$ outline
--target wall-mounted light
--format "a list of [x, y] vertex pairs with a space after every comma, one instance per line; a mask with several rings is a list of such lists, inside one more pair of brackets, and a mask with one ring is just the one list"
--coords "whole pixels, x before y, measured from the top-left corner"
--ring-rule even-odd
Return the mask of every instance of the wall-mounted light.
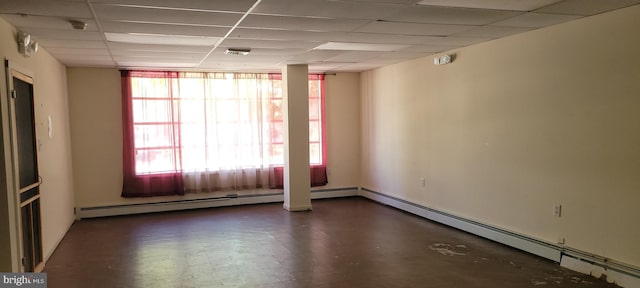
[[434, 65], [443, 65], [451, 63], [453, 60], [454, 55], [446, 54], [440, 57], [434, 57]]
[[25, 32], [19, 31], [18, 32], [17, 38], [18, 46], [18, 50], [21, 55], [28, 57], [32, 55], [30, 54], [37, 52], [38, 48], [38, 44], [35, 40], [34, 42], [31, 38], [31, 35]]

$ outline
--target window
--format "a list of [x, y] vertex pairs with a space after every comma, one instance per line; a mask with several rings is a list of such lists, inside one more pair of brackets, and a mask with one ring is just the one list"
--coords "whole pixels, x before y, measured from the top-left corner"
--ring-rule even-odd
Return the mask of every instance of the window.
[[[160, 179], [166, 176], [174, 178], [183, 176], [188, 190], [201, 191], [265, 187], [278, 188], [281, 184], [284, 145], [282, 80], [280, 74], [216, 73], [123, 71], [123, 110], [125, 137], [125, 178], [133, 178], [135, 189], [140, 189], [139, 179]], [[310, 75], [309, 88], [310, 163], [315, 170], [322, 169], [323, 178], [314, 185], [326, 185], [326, 174], [324, 166], [323, 105], [323, 75]], [[312, 171], [312, 177], [319, 172]]]

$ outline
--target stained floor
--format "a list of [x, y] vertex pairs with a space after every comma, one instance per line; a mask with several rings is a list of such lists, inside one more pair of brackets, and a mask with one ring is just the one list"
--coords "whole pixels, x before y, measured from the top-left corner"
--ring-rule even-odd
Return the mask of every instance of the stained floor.
[[561, 268], [558, 264], [403, 212], [362, 198], [345, 198], [313, 201], [313, 212], [286, 212], [280, 203], [103, 218], [83, 220], [74, 224], [46, 265], [44, 272], [48, 273], [48, 288], [185, 287], [435, 287], [442, 288], [505, 287], [618, 287], [602, 280]]

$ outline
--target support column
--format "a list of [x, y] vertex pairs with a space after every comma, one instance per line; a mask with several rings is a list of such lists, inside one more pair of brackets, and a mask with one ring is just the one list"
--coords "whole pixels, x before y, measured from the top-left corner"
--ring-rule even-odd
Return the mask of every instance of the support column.
[[284, 108], [284, 203], [283, 208], [289, 211], [298, 211], [311, 210], [309, 148], [309, 124], [308, 65], [288, 65], [282, 69]]

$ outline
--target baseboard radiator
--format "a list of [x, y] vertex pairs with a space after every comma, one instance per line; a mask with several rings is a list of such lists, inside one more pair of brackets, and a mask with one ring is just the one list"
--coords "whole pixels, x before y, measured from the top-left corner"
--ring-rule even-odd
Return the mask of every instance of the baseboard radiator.
[[640, 287], [640, 268], [568, 247], [547, 242], [485, 224], [410, 202], [365, 188], [360, 188], [358, 195], [369, 199], [419, 216], [487, 239], [525, 251], [556, 262], [569, 269], [599, 278], [604, 276], [610, 282], [623, 287]]
[[[182, 200], [147, 203], [131, 204], [115, 205], [91, 207], [76, 207], [75, 210], [76, 219], [81, 220], [79, 219], [124, 215], [173, 211], [195, 209], [219, 207], [266, 203], [283, 202], [284, 198], [283, 193], [271, 193], [267, 194], [244, 195], [232, 194], [222, 197], [195, 199], [188, 199]], [[358, 187], [344, 187], [346, 188], [322, 189], [311, 190], [311, 199], [317, 199], [358, 196]]]

